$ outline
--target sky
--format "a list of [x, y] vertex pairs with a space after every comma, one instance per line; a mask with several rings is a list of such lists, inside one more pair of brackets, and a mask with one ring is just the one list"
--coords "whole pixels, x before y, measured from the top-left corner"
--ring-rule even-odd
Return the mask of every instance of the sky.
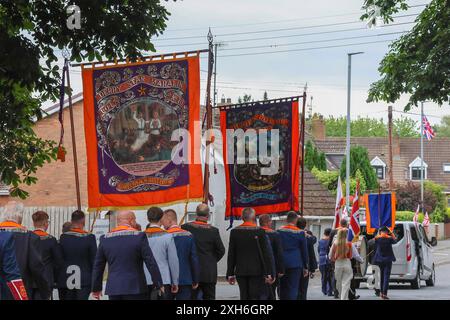
[[[381, 60], [386, 53], [390, 42], [412, 28], [415, 17], [430, 0], [412, 0], [407, 3], [412, 7], [408, 11], [398, 13], [393, 25], [369, 29], [364, 22], [359, 21], [363, 0], [341, 0], [337, 1], [323, 0], [228, 0], [224, 1], [210, 0], [163, 1], [170, 14], [165, 33], [153, 41], [158, 54], [208, 48], [206, 37], [210, 26], [216, 42], [223, 44], [219, 49], [217, 60], [217, 99], [230, 98], [236, 103], [239, 96], [250, 94], [255, 101], [261, 99], [266, 90], [269, 98], [277, 98], [301, 95], [307, 82], [308, 105], [312, 103], [312, 111], [328, 116], [345, 116], [347, 105], [347, 53], [361, 51], [365, 52], [352, 58], [351, 117], [364, 116], [387, 119], [387, 103], [366, 103], [367, 93], [370, 84], [379, 79], [378, 67]], [[440, 107], [432, 103], [425, 103], [425, 112], [432, 124], [439, 123], [443, 114], [450, 114], [450, 106]], [[206, 54], [201, 60], [201, 97], [204, 104], [207, 71]], [[73, 67], [71, 77], [75, 93], [82, 90], [80, 69]], [[406, 95], [393, 105], [394, 110], [402, 111], [407, 99]], [[281, 50], [297, 50], [288, 52], [270, 53]], [[419, 115], [407, 114], [417, 121]], [[420, 109], [412, 109], [411, 113], [419, 113]], [[395, 112], [394, 118], [403, 114]]]

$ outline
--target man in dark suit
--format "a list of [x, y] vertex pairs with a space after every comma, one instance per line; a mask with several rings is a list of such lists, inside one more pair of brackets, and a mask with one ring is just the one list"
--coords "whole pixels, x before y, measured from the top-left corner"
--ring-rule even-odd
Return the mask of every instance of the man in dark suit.
[[172, 294], [172, 298], [179, 300], [188, 300], [192, 299], [192, 290], [198, 288], [199, 269], [199, 265], [197, 251], [193, 236], [190, 232], [180, 228], [177, 223], [177, 213], [172, 209], [164, 210], [163, 224], [168, 233], [173, 235], [173, 237], [177, 251], [179, 263], [179, 289], [176, 294]]
[[200, 265], [199, 286], [194, 294], [194, 298], [198, 297], [199, 290], [202, 294], [204, 300], [214, 300], [216, 295], [217, 271], [217, 263], [225, 255], [225, 249], [219, 233], [218, 229], [207, 223], [210, 214], [209, 207], [205, 204], [199, 204], [196, 209], [196, 220], [190, 223], [187, 223], [181, 226], [181, 228], [190, 232], [193, 234], [196, 245]]
[[21, 278], [19, 267], [16, 259], [14, 237], [11, 232], [5, 232], [0, 230], [0, 297], [0, 301], [5, 300], [10, 296], [2, 297], [3, 286], [6, 285], [9, 289], [12, 296], [15, 300], [28, 300], [27, 293], [25, 287]]
[[60, 297], [61, 300], [88, 300], [91, 291], [92, 271], [97, 249], [96, 239], [94, 235], [84, 230], [85, 222], [85, 214], [81, 211], [77, 210], [72, 213], [71, 220], [71, 226], [70, 230], [62, 234], [60, 238], [60, 246], [64, 262], [64, 266], [59, 274]]
[[388, 290], [389, 286], [390, 276], [392, 267], [392, 263], [396, 261], [392, 246], [396, 243], [396, 237], [385, 225], [379, 229], [379, 234], [375, 238], [375, 254], [373, 258], [373, 263], [379, 266], [380, 270], [380, 297], [384, 300], [389, 299], [387, 295]]
[[[32, 216], [33, 223], [35, 230], [32, 232], [37, 235], [41, 241], [41, 255], [45, 268], [45, 277], [47, 280], [48, 285], [51, 291], [55, 287], [55, 283], [58, 270], [62, 267], [63, 263], [62, 255], [58, 244], [56, 238], [49, 234], [47, 232], [49, 224], [49, 217], [47, 213], [43, 211], [37, 211]], [[33, 283], [32, 296], [33, 301], [41, 299], [37, 285]]]
[[[40, 238], [21, 225], [23, 218], [23, 204], [14, 201], [10, 201], [5, 205], [2, 216], [3, 220], [0, 224], [0, 230], [12, 233], [14, 238], [16, 258], [29, 299], [32, 297], [32, 292], [33, 284], [36, 284], [36, 288], [39, 292], [39, 296], [43, 299], [50, 299], [50, 289], [45, 277], [45, 267], [41, 257]], [[4, 296], [8, 297], [8, 291], [4, 292]], [[9, 295], [9, 299], [14, 298]]]
[[285, 274], [280, 281], [280, 300], [295, 300], [297, 299], [300, 277], [304, 277], [308, 276], [308, 254], [306, 237], [304, 231], [299, 229], [296, 225], [298, 216], [295, 212], [290, 211], [287, 216], [286, 220], [287, 224], [283, 226], [277, 231], [280, 237], [283, 249], [283, 256], [285, 267]]
[[239, 287], [241, 300], [260, 300], [263, 296], [265, 289], [265, 283], [273, 283], [271, 254], [264, 230], [256, 225], [256, 217], [254, 208], [245, 208], [242, 212], [242, 219], [244, 222], [239, 226], [231, 230], [228, 250], [227, 279], [230, 284], [234, 285], [237, 279]]
[[307, 300], [307, 294], [310, 276], [312, 278], [318, 266], [315, 254], [314, 246], [318, 239], [308, 230], [306, 230], [307, 220], [303, 217], [299, 217], [297, 223], [298, 228], [305, 231], [306, 239], [307, 243], [308, 257], [308, 261], [307, 265], [308, 269], [308, 276], [304, 277], [300, 277], [298, 300]]
[[108, 262], [108, 276], [105, 291], [110, 300], [147, 300], [148, 292], [144, 269], [144, 262], [151, 275], [154, 285], [164, 291], [160, 272], [149, 245], [145, 234], [135, 229], [136, 225], [136, 218], [133, 212], [129, 211], [122, 211], [117, 213], [117, 227], [110, 232], [100, 238], [100, 242], [95, 260], [92, 277], [92, 294], [95, 299], [100, 299], [102, 290], [103, 276], [106, 264]]
[[284, 275], [285, 271], [283, 257], [283, 249], [281, 245], [281, 241], [279, 235], [276, 231], [272, 229], [272, 219], [268, 214], [264, 214], [259, 217], [259, 222], [260, 226], [265, 232], [269, 239], [272, 248], [275, 265], [276, 273], [276, 278], [273, 284], [268, 286], [268, 296], [267, 294], [269, 300], [276, 300], [277, 290], [279, 293], [279, 279]]

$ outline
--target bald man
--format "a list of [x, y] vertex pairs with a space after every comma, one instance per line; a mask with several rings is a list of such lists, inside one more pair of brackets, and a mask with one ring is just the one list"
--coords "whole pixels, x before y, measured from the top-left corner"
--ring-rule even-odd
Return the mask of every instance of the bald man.
[[110, 300], [145, 300], [148, 295], [145, 275], [144, 270], [144, 263], [149, 271], [156, 286], [163, 291], [161, 275], [158, 267], [148, 243], [146, 235], [136, 229], [136, 219], [135, 214], [131, 211], [121, 211], [117, 213], [117, 227], [113, 229], [108, 233], [100, 238], [100, 242], [94, 265], [92, 281], [92, 294], [95, 299], [100, 299], [102, 292], [103, 275], [106, 263], [108, 263], [108, 276], [105, 291]]
[[199, 279], [199, 287], [194, 293], [194, 299], [201, 298], [205, 300], [215, 300], [217, 277], [217, 264], [224, 255], [225, 253], [225, 249], [219, 233], [218, 229], [208, 224], [210, 209], [206, 204], [202, 203], [196, 207], [196, 217], [195, 221], [182, 225], [181, 228], [190, 232], [193, 234], [199, 259], [200, 268]]

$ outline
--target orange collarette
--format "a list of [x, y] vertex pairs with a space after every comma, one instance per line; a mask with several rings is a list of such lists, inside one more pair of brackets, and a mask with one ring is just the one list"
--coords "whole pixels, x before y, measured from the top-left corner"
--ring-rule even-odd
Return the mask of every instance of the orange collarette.
[[207, 225], [208, 223], [204, 221], [200, 220], [196, 220], [192, 222], [192, 223], [200, 225]]
[[5, 221], [0, 223], [0, 228], [18, 228], [26, 230], [27, 229], [23, 226], [15, 222], [11, 221]]
[[251, 222], [246, 221], [248, 222], [244, 222], [239, 226], [246, 227], [256, 227], [257, 225], [255, 223]]
[[158, 227], [154, 227], [150, 226], [152, 227], [146, 228], [144, 232], [147, 233], [151, 234], [152, 233], [163, 233], [168, 232], [163, 229]]
[[38, 229], [37, 229], [33, 231], [33, 233], [39, 236], [47, 236], [50, 235], [46, 232], [42, 230]]
[[123, 231], [127, 230], [131, 231], [135, 231], [137, 230], [129, 226], [125, 226], [121, 225], [122, 226], [119, 226], [111, 230], [111, 232]]
[[186, 231], [184, 230], [178, 226], [173, 226], [168, 229], [167, 230], [168, 233], [175, 233], [182, 232]]
[[266, 226], [261, 226], [262, 229], [266, 231], [272, 231], [274, 230]]
[[280, 228], [293, 230], [300, 231], [301, 231], [301, 229], [295, 226], [291, 225], [285, 225]]
[[83, 234], [88, 233], [88, 232], [82, 229], [78, 228], [71, 228], [70, 231], [72, 232], [81, 233]]

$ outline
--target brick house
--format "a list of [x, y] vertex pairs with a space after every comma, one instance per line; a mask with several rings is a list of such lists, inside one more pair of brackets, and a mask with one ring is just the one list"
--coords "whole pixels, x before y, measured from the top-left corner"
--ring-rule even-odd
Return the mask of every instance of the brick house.
[[[401, 138], [394, 135], [393, 140], [393, 176], [396, 183], [404, 184], [410, 181], [416, 182], [420, 181], [421, 162], [420, 155], [420, 138]], [[446, 194], [450, 196], [450, 138], [444, 137], [436, 137], [430, 141], [424, 140], [424, 175], [425, 179], [444, 185]], [[317, 148], [326, 154], [327, 166], [329, 170], [338, 170], [345, 156], [346, 142], [346, 137], [326, 137], [325, 123], [323, 119], [317, 118], [312, 121], [312, 139]], [[377, 174], [380, 183], [384, 185], [388, 183], [389, 148], [388, 137], [351, 137], [351, 145], [359, 145], [367, 148], [370, 160], [373, 167]]]

